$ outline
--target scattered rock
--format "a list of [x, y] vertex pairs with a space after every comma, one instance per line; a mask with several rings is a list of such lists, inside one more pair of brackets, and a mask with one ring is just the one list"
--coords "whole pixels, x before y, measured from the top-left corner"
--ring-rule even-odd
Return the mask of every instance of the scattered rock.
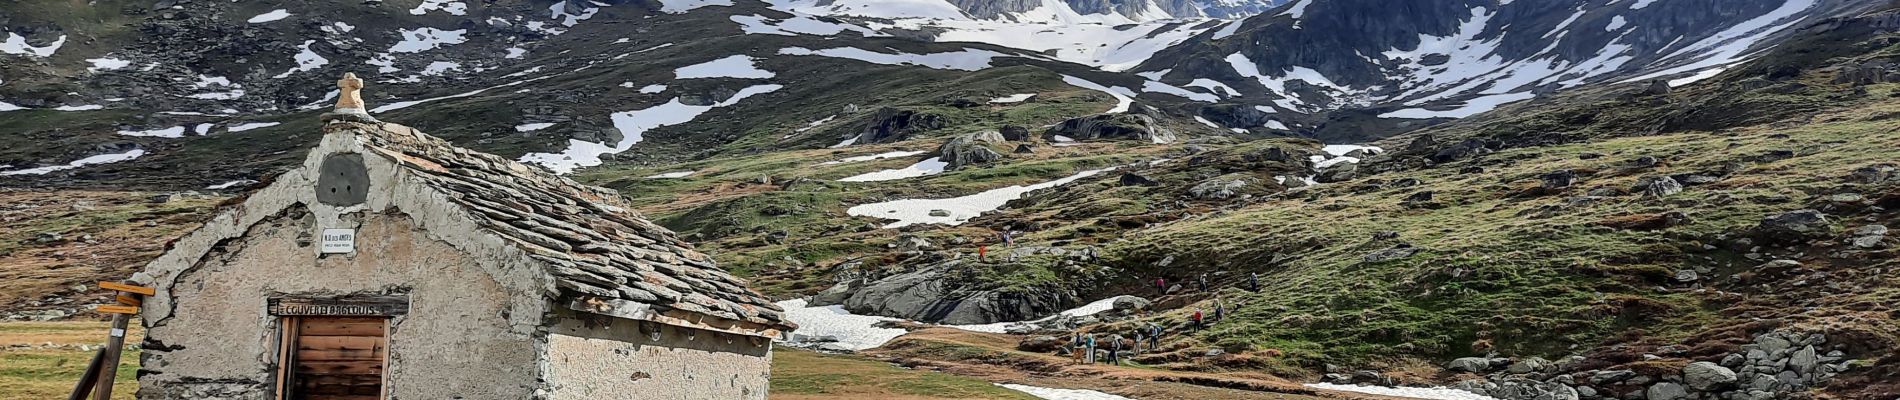
[[1246, 181], [1241, 179], [1226, 179], [1216, 178], [1198, 184], [1189, 190], [1189, 194], [1192, 198], [1200, 200], [1222, 200], [1238, 196], [1240, 190], [1248, 185]]
[[1641, 189], [1646, 197], [1657, 198], [1662, 198], [1682, 192], [1684, 189], [1682, 184], [1671, 177], [1665, 176], [1661, 176], [1650, 180]]
[[1154, 180], [1144, 175], [1132, 172], [1123, 172], [1119, 179], [1119, 183], [1124, 186], [1149, 186], [1157, 184]]
[[1645, 169], [1654, 168], [1662, 165], [1661, 159], [1653, 156], [1642, 156], [1632, 160], [1631, 160], [1629, 164], [1632, 169]]
[[1421, 249], [1405, 244], [1401, 244], [1391, 248], [1375, 251], [1364, 256], [1363, 261], [1367, 263], [1379, 263], [1407, 258], [1416, 254]]
[[1710, 362], [1703, 361], [1692, 363], [1684, 367], [1682, 371], [1684, 381], [1689, 387], [1698, 391], [1710, 391], [1726, 387], [1736, 382], [1738, 378], [1733, 370]]
[[1884, 247], [1884, 242], [1889, 229], [1883, 225], [1865, 225], [1855, 230], [1848, 241], [1853, 247], [1864, 249], [1876, 249]]
[[1315, 178], [1317, 182], [1330, 183], [1341, 182], [1353, 179], [1356, 175], [1359, 168], [1359, 164], [1350, 162], [1339, 162], [1325, 167], [1320, 170]]
[[1673, 382], [1659, 382], [1649, 387], [1645, 393], [1645, 400], [1679, 400], [1688, 398], [1689, 394], [1685, 388], [1681, 385]]
[[1804, 209], [1775, 215], [1763, 219], [1756, 228], [1756, 232], [1768, 239], [1786, 241], [1803, 241], [1816, 238], [1829, 236], [1831, 226], [1825, 215], [1818, 211], [1810, 209]]
[[1439, 150], [1429, 158], [1433, 161], [1443, 163], [1488, 154], [1494, 151], [1484, 141], [1477, 139], [1467, 139], [1458, 143], [1446, 147]]
[[[1454, 359], [1446, 365], [1446, 369], [1458, 372], [1484, 373], [1490, 371], [1490, 359], [1479, 357], [1466, 357]], [[1368, 255], [1368, 261], [1371, 262], [1370, 255]]]
[[1054, 351], [1062, 346], [1063, 342], [1055, 336], [1045, 335], [1028, 337], [1020, 342], [1016, 348], [1022, 351], [1038, 353], [1046, 353]]
[[1027, 141], [1031, 138], [1031, 134], [1028, 128], [1020, 125], [1004, 125], [997, 130], [1004, 140], [1015, 142], [1020, 142]]
[[1879, 164], [1861, 167], [1854, 170], [1849, 177], [1851, 181], [1862, 183], [1881, 183], [1893, 179], [1900, 178], [1900, 165], [1883, 163]]
[[1560, 190], [1570, 187], [1575, 181], [1576, 177], [1573, 170], [1565, 169], [1546, 173], [1540, 176], [1542, 187], [1547, 190]]

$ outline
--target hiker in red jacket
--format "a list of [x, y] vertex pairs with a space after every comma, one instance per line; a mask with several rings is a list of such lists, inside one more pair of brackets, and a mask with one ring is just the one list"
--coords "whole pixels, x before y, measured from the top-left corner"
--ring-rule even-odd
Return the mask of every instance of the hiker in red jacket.
[[1165, 278], [1157, 277], [1154, 282], [1157, 289], [1158, 293], [1162, 295], [1166, 295], [1167, 288], [1166, 285]]
[[986, 255], [987, 249], [987, 245], [980, 245], [978, 249], [979, 257], [979, 262], [987, 262]]
[[1197, 308], [1192, 315], [1192, 320], [1194, 325], [1197, 330], [1203, 329], [1203, 313], [1201, 309]]

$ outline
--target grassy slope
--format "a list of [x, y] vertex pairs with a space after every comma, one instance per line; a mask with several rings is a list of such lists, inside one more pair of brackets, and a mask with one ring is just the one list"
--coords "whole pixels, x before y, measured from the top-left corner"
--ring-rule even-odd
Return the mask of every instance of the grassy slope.
[[[1489, 342], [1505, 354], [1554, 356], [1572, 353], [1569, 345], [1594, 343], [1628, 332], [1666, 342], [1682, 340], [1721, 321], [1722, 300], [1687, 292], [1658, 290], [1676, 270], [1710, 267], [1724, 274], [1755, 265], [1731, 253], [1694, 249], [1695, 240], [1745, 230], [1765, 216], [1814, 204], [1828, 194], [1842, 192], [1843, 177], [1857, 167], [1894, 160], [1889, 150], [1900, 143], [1900, 121], [1882, 117], [1900, 111], [1900, 100], [1874, 100], [1859, 106], [1821, 114], [1802, 124], [1766, 124], [1713, 132], [1687, 131], [1502, 151], [1478, 161], [1380, 174], [1352, 183], [1329, 186], [1228, 214], [1169, 225], [1121, 242], [1113, 251], [1126, 261], [1154, 260], [1165, 254], [1183, 257], [1205, 270], [1263, 273], [1263, 294], [1228, 293], [1229, 304], [1245, 303], [1237, 321], [1196, 336], [1199, 340], [1235, 349], [1279, 348], [1295, 359], [1366, 362], [1394, 355], [1452, 356], [1478, 353], [1477, 342]], [[1567, 200], [1597, 186], [1627, 190], [1642, 176], [1710, 170], [1737, 160], [1748, 166], [1724, 181], [1659, 200], [1623, 195], [1577, 206], [1562, 206]], [[1695, 222], [1666, 232], [1625, 231], [1592, 225], [1611, 218], [1685, 210]], [[1372, 265], [1361, 262], [1360, 256], [1393, 244], [1371, 238], [1380, 231], [1397, 231], [1400, 240], [1427, 250], [1407, 260]], [[1580, 183], [1564, 193], [1525, 197], [1539, 174], [1559, 169], [1580, 170]], [[1442, 209], [1411, 209], [1397, 200], [1418, 191], [1434, 191]], [[1643, 155], [1662, 157], [1668, 165], [1654, 170], [1629, 170], [1626, 162]], [[1364, 181], [1418, 178], [1423, 186], [1390, 189], [1362, 186]], [[1745, 161], [1770, 150], [1795, 150], [1796, 158], [1763, 163]], [[1891, 99], [1897, 85], [1870, 86], [1866, 99]], [[1231, 262], [1269, 259], [1276, 255], [1296, 257], [1285, 263]], [[1461, 166], [1481, 164], [1486, 172], [1461, 175]], [[1131, 262], [1125, 267], [1153, 274], [1152, 268]], [[1586, 152], [1607, 155], [1591, 161], [1577, 157]]]
[[[107, 293], [94, 287], [93, 282], [104, 279], [124, 279], [162, 251], [165, 243], [197, 226], [220, 199], [215, 197], [188, 197], [157, 204], [147, 201], [153, 193], [72, 191], [0, 191], [0, 204], [8, 204], [10, 208], [0, 211], [0, 310], [34, 309], [27, 301], [58, 294], [83, 304], [86, 298], [78, 293], [101, 297]], [[58, 234], [58, 240], [41, 240], [47, 234]], [[86, 289], [82, 292], [69, 291], [75, 285]], [[82, 239], [90, 234], [92, 243]]]
[[[68, 322], [0, 322], [0, 400], [37, 400], [63, 398], [68, 395], [96, 351], [78, 350], [77, 345], [101, 345], [110, 324], [94, 321], [72, 321]], [[114, 385], [114, 399], [132, 399], [137, 387], [138, 351], [129, 349], [122, 357]], [[127, 336], [127, 343], [139, 343], [143, 333], [136, 321]]]
[[854, 355], [834, 355], [781, 347], [774, 355], [770, 398], [791, 400], [802, 399], [875, 398], [882, 399], [1036, 399], [1028, 394], [1003, 388], [981, 380], [946, 373], [908, 369]]

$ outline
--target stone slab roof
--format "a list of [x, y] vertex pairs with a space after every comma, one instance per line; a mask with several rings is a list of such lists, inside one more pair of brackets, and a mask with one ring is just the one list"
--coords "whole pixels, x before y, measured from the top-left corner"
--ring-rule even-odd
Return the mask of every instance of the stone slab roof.
[[693, 313], [785, 331], [796, 328], [768, 298], [748, 288], [746, 282], [717, 267], [709, 256], [698, 252], [672, 232], [639, 216], [622, 195], [609, 189], [585, 185], [505, 158], [462, 148], [406, 126], [376, 122], [331, 121], [324, 127], [325, 134], [352, 134], [368, 148], [395, 161], [473, 215], [484, 228], [513, 242], [547, 267], [565, 298], [585, 298], [597, 304], [643, 304], [655, 308], [653, 314], [669, 319], [690, 320]]

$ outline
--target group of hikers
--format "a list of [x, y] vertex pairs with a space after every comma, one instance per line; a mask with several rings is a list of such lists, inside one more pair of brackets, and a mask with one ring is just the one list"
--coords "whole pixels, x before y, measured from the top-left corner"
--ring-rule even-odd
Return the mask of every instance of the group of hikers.
[[[1132, 330], [1131, 335], [1126, 337], [1115, 332], [1100, 336], [1096, 334], [1079, 331], [1073, 334], [1068, 343], [1068, 350], [1078, 363], [1090, 364], [1101, 362], [1118, 365], [1124, 362], [1128, 353], [1140, 352], [1145, 344], [1147, 351], [1153, 351], [1158, 348], [1159, 338], [1163, 330], [1161, 326], [1152, 322], [1148, 322]], [[1105, 360], [1097, 360], [1099, 351], [1106, 351]]]
[[[1159, 346], [1159, 339], [1165, 328], [1151, 321], [1141, 323], [1126, 337], [1119, 333], [1110, 333], [1103, 335], [1079, 330], [1073, 333], [1069, 339], [1067, 349], [1078, 363], [1091, 364], [1104, 361], [1111, 364], [1122, 364], [1126, 354], [1145, 350], [1154, 352]], [[1194, 330], [1202, 330], [1224, 319], [1229, 311], [1239, 307], [1229, 308], [1223, 298], [1217, 294], [1213, 300], [1211, 317], [1200, 307], [1195, 308], [1187, 321]], [[1246, 289], [1251, 292], [1259, 292], [1259, 273], [1249, 273], [1246, 282]], [[1197, 277], [1198, 289], [1204, 293], [1212, 293], [1207, 276], [1204, 272]], [[1156, 278], [1154, 284], [1163, 296], [1170, 293], [1166, 278]], [[1105, 352], [1105, 360], [1097, 360], [1099, 352]]]

